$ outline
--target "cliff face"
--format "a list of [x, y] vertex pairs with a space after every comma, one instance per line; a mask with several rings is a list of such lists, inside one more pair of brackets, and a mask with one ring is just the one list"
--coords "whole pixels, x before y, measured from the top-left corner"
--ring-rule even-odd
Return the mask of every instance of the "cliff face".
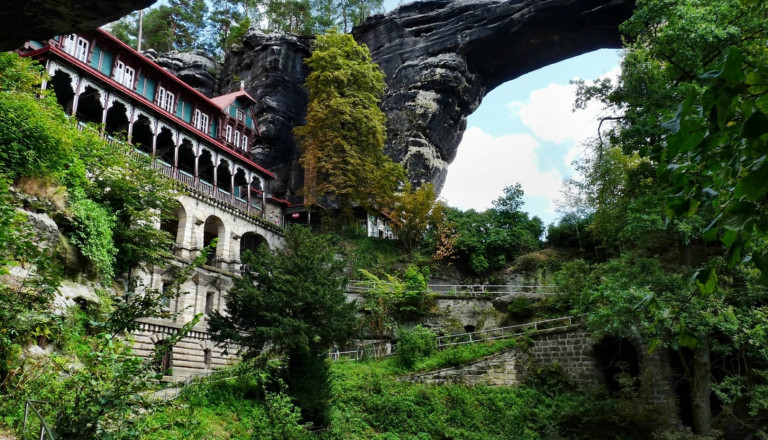
[[[466, 127], [466, 119], [479, 105], [486, 93], [501, 84], [546, 65], [600, 48], [620, 47], [619, 24], [630, 16], [634, 5], [632, 0], [426, 0], [405, 5], [387, 14], [371, 17], [352, 31], [355, 38], [369, 47], [373, 58], [385, 73], [387, 86], [381, 105], [387, 116], [387, 154], [407, 168], [410, 180], [417, 184], [431, 181], [440, 190]], [[259, 124], [263, 134], [254, 153], [257, 159], [279, 175], [280, 183], [273, 191], [278, 194], [290, 194], [301, 186], [301, 173], [296, 164], [299, 154], [290, 130], [303, 121], [308, 96], [302, 86], [307, 70], [301, 61], [311, 53], [307, 40], [280, 34], [265, 35], [252, 30], [246, 37], [242, 47], [229, 54], [222, 72], [221, 92], [236, 90], [240, 80], [244, 80], [246, 88], [259, 102]]]
[[30, 39], [44, 40], [60, 34], [66, 34], [93, 29], [102, 25], [118, 19], [132, 12], [152, 5], [157, 0], [58, 0], [54, 1], [2, 0], [0, 4], [0, 50], [14, 50]]
[[293, 203], [301, 200], [290, 196], [303, 186], [303, 174], [297, 163], [301, 153], [293, 138], [292, 131], [294, 126], [303, 124], [308, 102], [308, 94], [303, 86], [308, 70], [302, 61], [311, 54], [310, 39], [280, 33], [268, 34], [252, 29], [246, 35], [241, 46], [234, 49], [228, 53], [222, 69], [220, 87], [223, 94], [237, 90], [243, 80], [247, 92], [256, 99], [255, 113], [260, 135], [256, 140], [252, 154], [257, 162], [265, 166], [278, 176], [278, 181], [272, 184], [272, 192], [282, 197], [289, 197]]

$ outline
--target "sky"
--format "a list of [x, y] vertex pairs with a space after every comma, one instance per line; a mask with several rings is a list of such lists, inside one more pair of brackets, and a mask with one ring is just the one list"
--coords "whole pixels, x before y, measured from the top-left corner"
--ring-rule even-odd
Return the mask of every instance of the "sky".
[[556, 211], [556, 203], [560, 196], [564, 178], [574, 175], [573, 162], [584, 153], [583, 141], [597, 136], [598, 117], [605, 112], [597, 103], [582, 110], [573, 111], [576, 87], [568, 83], [574, 79], [594, 80], [602, 76], [616, 77], [619, 71], [620, 52], [616, 50], [599, 50], [545, 67], [504, 84], [487, 95], [479, 107], [468, 119], [467, 128], [454, 161], [450, 164], [445, 185], [440, 197], [453, 207], [482, 211], [492, 206], [492, 201], [503, 194], [503, 187], [520, 182], [525, 195], [523, 210], [542, 219], [545, 225], [555, 222], [559, 215]]

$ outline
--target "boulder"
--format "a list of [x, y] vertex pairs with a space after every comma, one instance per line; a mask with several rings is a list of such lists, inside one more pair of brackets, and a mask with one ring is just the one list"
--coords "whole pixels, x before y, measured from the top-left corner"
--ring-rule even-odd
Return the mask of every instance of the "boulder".
[[167, 53], [157, 54], [148, 51], [144, 54], [151, 57], [158, 64], [166, 70], [209, 98], [218, 95], [218, 79], [217, 75], [220, 70], [220, 65], [209, 55], [204, 51], [199, 50], [191, 52], [184, 52], [172, 51]]
[[13, 50], [19, 47], [26, 41], [31, 39], [42, 40], [48, 39], [56, 35], [67, 34], [93, 29], [118, 19], [134, 11], [148, 7], [157, 0], [58, 0], [54, 1], [36, 0], [3, 0], [0, 4], [0, 50]]

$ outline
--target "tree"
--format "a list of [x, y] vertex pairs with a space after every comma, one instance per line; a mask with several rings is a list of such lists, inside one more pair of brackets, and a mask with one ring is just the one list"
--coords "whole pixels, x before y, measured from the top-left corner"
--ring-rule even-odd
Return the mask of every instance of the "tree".
[[384, 88], [383, 74], [372, 61], [367, 47], [356, 44], [352, 36], [333, 32], [316, 38], [313, 55], [305, 61], [311, 71], [305, 84], [309, 90], [309, 102], [306, 125], [293, 129], [302, 148], [301, 163], [305, 171], [305, 202], [309, 204], [331, 194], [339, 201], [342, 207], [350, 207], [354, 204], [376, 211], [384, 210], [392, 204], [391, 200], [399, 182], [404, 179], [404, 172], [401, 166], [392, 162], [383, 152], [385, 136], [385, 116], [378, 106], [379, 100]]
[[205, 0], [169, 0], [169, 5], [171, 10], [170, 23], [171, 31], [174, 37], [174, 46], [177, 50], [186, 51], [201, 48], [202, 44], [202, 40], [206, 26], [206, 17], [208, 10]]
[[[618, 112], [617, 126], [610, 132], [606, 143], [600, 142], [591, 177], [605, 190], [597, 202], [593, 218], [621, 242], [623, 250], [662, 251], [656, 238], [656, 250], [642, 244], [649, 237], [664, 237], [669, 244], [679, 243], [687, 255], [673, 271], [683, 274], [693, 272], [694, 292], [672, 292], [677, 298], [652, 290], [647, 298], [659, 307], [656, 325], [670, 331], [656, 333], [657, 344], [691, 351], [694, 427], [698, 433], [707, 434], [711, 426], [710, 392], [734, 378], [709, 384], [713, 371], [712, 354], [719, 350], [717, 332], [711, 331], [715, 319], [700, 323], [710, 309], [723, 310], [738, 302], [740, 280], [720, 262], [721, 249], [696, 245], [701, 238], [719, 239], [729, 251], [724, 255], [728, 264], [760, 265], [766, 230], [762, 209], [765, 177], [761, 174], [765, 147], [766, 107], [759, 104], [764, 94], [766, 51], [766, 2], [726, 0], [703, 2], [691, 0], [642, 0], [632, 18], [622, 26], [628, 42], [618, 85], [603, 83], [582, 89], [582, 99], [598, 98]], [[628, 164], [627, 172], [642, 171], [643, 180], [629, 179], [610, 164]], [[729, 350], [756, 350], [731, 339]], [[721, 270], [730, 283], [718, 287], [716, 271]], [[764, 366], [765, 356], [752, 359]], [[696, 272], [693, 267], [710, 260]], [[747, 380], [745, 373], [738, 373], [739, 380]], [[758, 401], [765, 398], [758, 393], [752, 396]], [[757, 329], [744, 329], [751, 334]]]
[[287, 379], [290, 395], [295, 398], [305, 418], [319, 425], [327, 423], [327, 366], [326, 361], [328, 350], [334, 343], [346, 341], [355, 328], [354, 305], [346, 302], [344, 291], [344, 262], [337, 258], [338, 251], [329, 235], [313, 235], [305, 228], [295, 226], [287, 229], [284, 249], [270, 250], [263, 246], [254, 253], [244, 255], [244, 270], [241, 278], [237, 278], [226, 300], [224, 313], [213, 312], [210, 324], [211, 338], [221, 344], [235, 343], [247, 358], [258, 356], [266, 349], [288, 358]]
[[537, 249], [539, 245], [539, 238], [543, 231], [542, 221], [536, 217], [529, 219], [527, 214], [518, 210], [522, 205], [522, 190], [519, 185], [504, 188], [505, 195], [494, 201], [494, 208], [481, 213], [474, 210], [463, 211], [453, 208], [448, 209], [446, 216], [448, 221], [453, 224], [455, 238], [453, 242], [453, 248], [460, 262], [476, 274], [481, 275], [502, 267], [509, 261], [527, 252]]
[[435, 228], [444, 218], [444, 213], [447, 208], [443, 202], [438, 201], [432, 184], [427, 184], [413, 190], [409, 181], [396, 197], [394, 205], [390, 213], [396, 235], [406, 251], [410, 251], [423, 240], [428, 228]]

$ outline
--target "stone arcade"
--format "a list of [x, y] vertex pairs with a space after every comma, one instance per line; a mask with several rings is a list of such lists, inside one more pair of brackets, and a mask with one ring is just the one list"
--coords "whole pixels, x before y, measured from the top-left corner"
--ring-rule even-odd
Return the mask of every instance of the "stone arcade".
[[187, 194], [178, 197], [172, 220], [157, 225], [175, 237], [174, 258], [166, 267], [145, 267], [139, 272], [146, 286], [163, 290], [170, 284], [172, 268], [192, 261], [205, 246], [218, 238], [218, 245], [205, 264], [182, 285], [182, 296], [164, 305], [179, 314], [175, 320], [153, 319], [142, 320], [141, 330], [134, 335], [136, 353], [145, 356], [196, 314], [203, 314], [204, 318], [185, 338], [175, 345], [159, 367], [166, 373], [181, 376], [202, 372], [227, 364], [232, 359], [213, 345], [208, 337], [206, 316], [223, 306], [223, 296], [232, 284], [232, 276], [240, 272], [241, 253], [265, 243], [271, 248], [281, 245], [283, 208], [289, 203], [268, 195], [269, 185], [275, 175], [251, 160], [251, 147], [259, 132], [250, 108], [256, 101], [242, 89], [225, 95], [209, 99], [128, 46], [100, 29], [76, 34], [57, 36], [50, 40], [28, 42], [20, 52], [41, 62], [52, 79], [42, 86], [51, 89], [66, 113], [77, 119], [80, 130], [101, 130], [108, 140], [116, 142], [116, 137], [123, 136], [135, 147], [137, 154], [152, 155], [154, 168], [183, 184]]

